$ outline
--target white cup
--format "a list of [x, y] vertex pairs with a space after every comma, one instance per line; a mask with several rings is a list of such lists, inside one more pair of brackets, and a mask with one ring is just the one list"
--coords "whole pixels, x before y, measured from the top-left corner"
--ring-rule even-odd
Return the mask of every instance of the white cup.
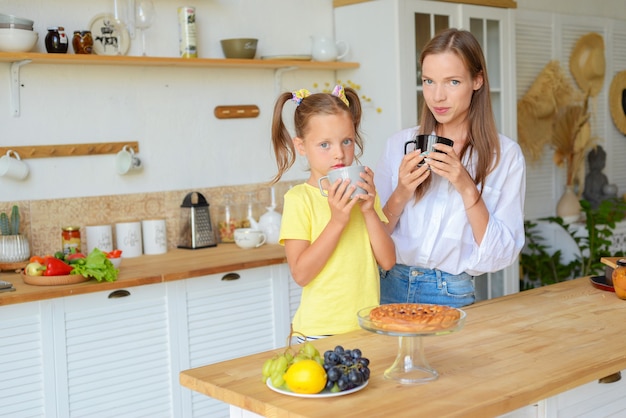
[[262, 246], [266, 241], [266, 237], [264, 233], [260, 230], [249, 228], [238, 228], [234, 230], [234, 239], [236, 244], [241, 248], [247, 249], [256, 248]]
[[94, 248], [98, 248], [100, 250], [104, 252], [109, 252], [113, 250], [113, 240], [112, 229], [111, 225], [99, 225], [95, 226], [86, 226], [86, 231], [88, 254], [92, 252]]
[[143, 220], [142, 224], [143, 244], [144, 254], [148, 255], [159, 254], [167, 253], [167, 246], [166, 223], [162, 218], [157, 220]]
[[128, 146], [124, 146], [122, 150], [117, 153], [115, 161], [116, 166], [116, 170], [119, 175], [124, 175], [132, 171], [139, 170], [142, 166], [141, 161], [135, 154], [133, 148]]
[[[12, 150], [8, 150], [6, 154], [0, 158], [0, 176], [4, 176], [16, 180], [22, 180], [26, 178], [29, 173], [29, 169], [27, 164], [22, 161], [18, 153]], [[14, 158], [10, 155], [13, 154]]]
[[[365, 190], [356, 185], [358, 181], [365, 181], [360, 177], [360, 173], [365, 172], [365, 166], [346, 166], [335, 169], [328, 172], [327, 176], [322, 176], [318, 181], [319, 188], [322, 195], [326, 197], [328, 196], [326, 190], [338, 179], [344, 180], [349, 178], [350, 184], [357, 187], [351, 195], [352, 198], [359, 194], [368, 194]], [[325, 179], [330, 184], [327, 186], [323, 186], [322, 184]]]
[[116, 241], [117, 249], [122, 250], [122, 258], [128, 258], [137, 257], [142, 255], [142, 243], [141, 222], [128, 222], [124, 223], [120, 223], [116, 224]]

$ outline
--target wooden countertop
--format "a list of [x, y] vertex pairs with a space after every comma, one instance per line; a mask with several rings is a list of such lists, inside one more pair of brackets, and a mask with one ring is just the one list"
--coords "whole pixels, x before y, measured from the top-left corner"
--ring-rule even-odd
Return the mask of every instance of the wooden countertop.
[[277, 394], [261, 383], [261, 369], [263, 362], [281, 349], [205, 366], [181, 372], [180, 381], [183, 386], [264, 416], [322, 418], [333, 416], [348, 417], [385, 416], [397, 418], [420, 416], [440, 417], [459, 416], [498, 416], [622, 370], [626, 368], [626, 301], [619, 300], [614, 293], [593, 288], [588, 277], [572, 280], [478, 303], [466, 308], [467, 317], [464, 329], [449, 335], [423, 338], [425, 356], [431, 366], [439, 372], [438, 380], [422, 385], [403, 385], [383, 378], [383, 373], [392, 363], [397, 353], [398, 338], [375, 334], [361, 330], [316, 341], [315, 345], [321, 353], [339, 344], [347, 348], [360, 348], [370, 360], [371, 375], [369, 384], [364, 390], [345, 396], [322, 399], [306, 399]]
[[19, 274], [14, 272], [0, 272], [0, 280], [8, 281], [13, 283], [17, 291], [0, 293], [0, 305], [6, 305], [95, 292], [105, 290], [112, 290], [136, 286], [190, 278], [212, 274], [229, 272], [238, 270], [284, 263], [286, 262], [284, 247], [277, 245], [264, 245], [258, 248], [248, 250], [239, 248], [234, 244], [220, 244], [216, 247], [191, 250], [181, 249], [175, 249], [161, 255], [146, 255], [134, 258], [125, 258], [122, 262], [118, 279], [114, 282], [98, 282], [94, 279], [79, 284], [55, 286], [36, 286], [25, 284]]

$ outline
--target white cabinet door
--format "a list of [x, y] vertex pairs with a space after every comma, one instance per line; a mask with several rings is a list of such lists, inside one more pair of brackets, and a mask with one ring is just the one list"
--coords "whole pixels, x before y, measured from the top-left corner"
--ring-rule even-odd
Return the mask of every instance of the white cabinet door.
[[157, 284], [129, 288], [125, 290], [107, 291], [54, 300], [54, 331], [56, 366], [56, 382], [59, 404], [57, 417], [133, 417], [144, 416], [168, 418], [172, 416], [172, 395], [169, 338], [168, 304], [165, 284]]
[[[182, 298], [179, 299], [178, 313], [180, 328], [178, 329], [181, 369], [188, 369], [272, 349], [285, 344], [284, 318], [280, 318], [274, 312], [285, 312], [287, 286], [285, 282], [284, 266], [272, 266], [235, 271], [227, 274], [218, 274], [185, 280]], [[183, 388], [182, 393], [182, 416], [217, 418], [229, 416], [229, 405], [206, 396]]]
[[51, 339], [50, 304], [46, 302], [32, 302], [0, 307], [0, 416], [22, 417], [54, 416], [56, 408], [54, 378], [54, 364], [52, 357], [54, 352]]

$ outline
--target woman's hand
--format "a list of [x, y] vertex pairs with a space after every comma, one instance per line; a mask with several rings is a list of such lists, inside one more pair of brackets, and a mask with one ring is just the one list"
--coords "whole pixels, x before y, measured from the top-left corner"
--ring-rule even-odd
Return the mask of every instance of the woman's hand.
[[426, 160], [431, 169], [434, 173], [447, 179], [455, 188], [463, 197], [463, 191], [469, 188], [475, 190], [476, 188], [470, 175], [461, 162], [459, 157], [451, 146], [438, 143], [433, 147], [442, 152], [433, 152], [429, 154]]
[[396, 199], [402, 200], [403, 206], [412, 198], [417, 187], [427, 179], [430, 174], [427, 164], [424, 164], [420, 167], [417, 166], [425, 159], [421, 154], [421, 150], [416, 150], [405, 155], [401, 162], [398, 173], [398, 184], [394, 192]]

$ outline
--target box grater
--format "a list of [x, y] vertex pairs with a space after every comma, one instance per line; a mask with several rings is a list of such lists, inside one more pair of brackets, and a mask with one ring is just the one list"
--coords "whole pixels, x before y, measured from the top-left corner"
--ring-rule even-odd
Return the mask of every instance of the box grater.
[[191, 192], [185, 197], [181, 206], [180, 231], [179, 243], [178, 248], [195, 249], [217, 246], [217, 243], [211, 222], [211, 218], [209, 210], [209, 204], [203, 195], [197, 192]]

